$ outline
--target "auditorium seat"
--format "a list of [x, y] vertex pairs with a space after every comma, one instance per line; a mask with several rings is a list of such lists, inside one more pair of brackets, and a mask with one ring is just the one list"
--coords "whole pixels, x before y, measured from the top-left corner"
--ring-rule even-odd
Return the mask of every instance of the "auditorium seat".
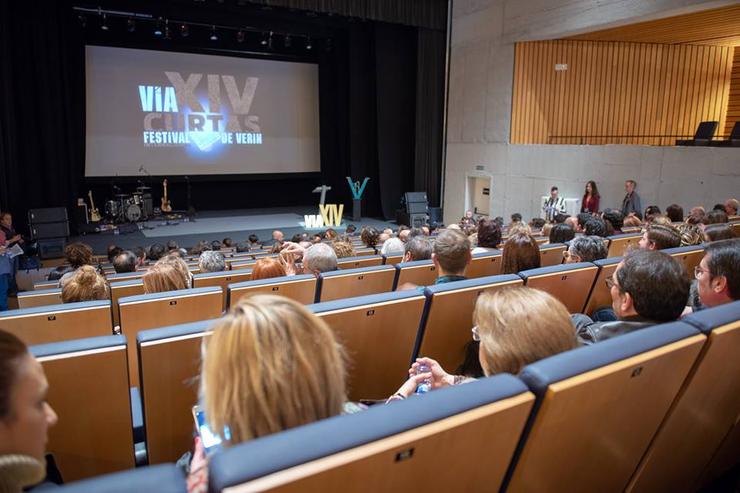
[[443, 389], [415, 398], [385, 406], [375, 406], [361, 413], [338, 416], [244, 443], [214, 454], [209, 464], [210, 491], [335, 492], [470, 491], [498, 491], [514, 449], [532, 405], [533, 398], [522, 383], [510, 375], [500, 375], [468, 384]]
[[223, 308], [227, 308], [227, 288], [229, 284], [237, 283], [251, 280], [251, 270], [242, 270], [236, 271], [228, 271], [194, 274], [192, 284], [194, 288], [206, 287], [213, 286], [222, 288], [223, 296]]
[[47, 449], [54, 457], [64, 480], [71, 481], [135, 467], [132, 416], [129, 392], [126, 347], [124, 336], [105, 336], [33, 346], [29, 349], [42, 365], [50, 387], [47, 400], [58, 416], [58, 423], [48, 429], [49, 441]]
[[395, 265], [396, 271], [396, 277], [393, 288], [395, 290], [407, 283], [410, 283], [419, 286], [433, 285], [438, 275], [436, 267], [431, 260], [421, 260], [419, 261], [404, 262]]
[[564, 264], [523, 271], [519, 273], [527, 286], [545, 291], [561, 301], [566, 307], [570, 313], [579, 313], [585, 305], [599, 269], [594, 264], [586, 262], [578, 263]]
[[606, 283], [606, 279], [611, 277], [616, 269], [617, 265], [621, 262], [622, 257], [616, 257], [599, 260], [593, 262], [599, 269], [586, 303], [585, 307], [580, 312], [590, 316], [594, 310], [603, 307], [610, 307], [612, 303], [611, 293]]
[[148, 271], [137, 271], [133, 272], [121, 273], [114, 274], [110, 274], [105, 276], [106, 280], [110, 283], [127, 280], [138, 279], [142, 278], [146, 273]]
[[367, 255], [363, 256], [359, 256], [339, 258], [336, 266], [340, 269], [352, 269], [375, 266], [383, 265], [383, 256], [379, 255]]
[[316, 297], [316, 302], [330, 301], [339, 299], [392, 291], [395, 278], [395, 266], [375, 266], [356, 269], [347, 269], [323, 273], [319, 275]]
[[473, 326], [473, 312], [478, 296], [485, 291], [523, 285], [522, 279], [516, 275], [498, 275], [430, 286], [425, 289], [426, 304], [424, 312], [425, 323], [422, 328], [414, 357], [425, 356], [435, 359], [448, 371], [453, 372], [463, 361], [465, 353], [465, 345], [472, 339], [471, 330]]
[[209, 320], [138, 332], [136, 339], [140, 369], [139, 383], [141, 392], [146, 434], [147, 454], [150, 464], [175, 461], [186, 451], [192, 448], [194, 425], [191, 409], [198, 401], [198, 378], [200, 370], [202, 342], [214, 320]]
[[707, 336], [707, 341], [687, 380], [646, 453], [629, 486], [629, 491], [639, 492], [656, 491], [693, 491], [698, 489], [700, 476], [720, 446], [727, 433], [734, 425], [740, 412], [740, 322], [740, 300], [732, 303], [698, 312], [684, 318], [683, 322], [694, 327]]
[[217, 287], [206, 287], [183, 290], [141, 295], [119, 299], [121, 330], [129, 342], [129, 369], [132, 387], [138, 385], [138, 368], [135, 345], [136, 336], [139, 331], [149, 329], [216, 318], [223, 313], [222, 289]]
[[62, 304], [62, 299], [61, 295], [62, 291], [61, 288], [52, 288], [50, 289], [26, 291], [18, 292], [17, 297], [18, 303], [18, 307], [22, 309], [57, 304]]
[[465, 276], [470, 279], [473, 278], [493, 276], [501, 273], [501, 268], [502, 252], [499, 250], [494, 250], [492, 251], [473, 254], [471, 261], [465, 272]]
[[0, 312], [0, 328], [16, 335], [28, 345], [65, 341], [84, 338], [112, 335], [111, 310], [111, 303], [107, 300], [51, 305]]
[[355, 251], [355, 255], [358, 256], [372, 256], [377, 254], [376, 248], [372, 248], [362, 247], [360, 248], [356, 248]]
[[232, 262], [230, 265], [232, 271], [235, 270], [253, 269], [254, 265], [256, 264], [256, 260], [252, 260], [248, 261], [244, 261]]
[[120, 325], [120, 311], [118, 303], [121, 298], [144, 294], [144, 290], [143, 281], [140, 279], [132, 279], [130, 280], [114, 282], [110, 283], [110, 288], [112, 305], [113, 325], [116, 326]]
[[241, 297], [257, 293], [281, 295], [299, 302], [303, 304], [312, 304], [315, 300], [316, 292], [317, 278], [312, 274], [303, 274], [305, 275], [286, 276], [231, 284], [227, 287], [228, 291], [228, 306], [232, 306], [236, 304]]
[[628, 248], [631, 247], [637, 248], [642, 235], [642, 234], [638, 232], [636, 233], [625, 233], [611, 236], [606, 239], [610, 240], [607, 258], [624, 256]]
[[383, 265], [396, 265], [402, 262], [405, 255], [401, 254], [393, 254], [391, 255], [382, 255], [383, 259]]
[[577, 492], [623, 491], [636, 467], [685, 380], [706, 339], [698, 330], [685, 323], [676, 322], [642, 329], [592, 345], [556, 355], [525, 367], [519, 376], [536, 396], [535, 410], [530, 417], [510, 472], [507, 491], [514, 493], [525, 491], [550, 492], [572, 491]]
[[726, 433], [721, 445], [714, 455], [710, 463], [705, 469], [702, 475], [700, 482], [703, 486], [722, 475], [732, 468], [740, 464], [740, 413], [736, 419], [731, 429]]
[[566, 249], [567, 245], [560, 243], [553, 243], [539, 246], [540, 252], [540, 257], [541, 267], [544, 267], [562, 264], [563, 262], [563, 253]]
[[740, 238], [740, 221], [736, 221], [738, 222], [734, 222], [730, 223], [730, 226], [736, 238]]
[[708, 146], [712, 140], [719, 124], [719, 121], [701, 121], [698, 126], [693, 139], [685, 140], [676, 140], [675, 145], [680, 146]]
[[172, 464], [162, 464], [154, 466], [143, 467], [90, 479], [74, 482], [52, 490], [59, 493], [127, 493], [136, 492], [143, 493], [147, 492], [168, 493], [187, 493], [187, 486], [182, 469]]
[[59, 282], [60, 281], [57, 280], [53, 281], [37, 281], [33, 283], [33, 290], [42, 290], [58, 288], [59, 286]]
[[704, 255], [704, 245], [696, 245], [694, 246], [687, 246], [665, 249], [661, 251], [672, 256], [683, 263], [685, 267], [690, 280], [694, 280], [694, 269], [701, 261]]
[[363, 399], [382, 399], [390, 396], [407, 377], [407, 371], [410, 365], [425, 303], [424, 295], [419, 290], [411, 290], [350, 298], [310, 305], [309, 309], [323, 319], [331, 328], [346, 350], [349, 374], [348, 383], [350, 401]]

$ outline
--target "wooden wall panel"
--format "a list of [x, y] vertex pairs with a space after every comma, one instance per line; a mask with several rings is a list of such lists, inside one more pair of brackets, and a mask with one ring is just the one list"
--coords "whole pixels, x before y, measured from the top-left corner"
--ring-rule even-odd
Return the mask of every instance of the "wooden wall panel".
[[[555, 40], [520, 43], [516, 45], [513, 90], [511, 142], [518, 144], [552, 143], [557, 144], [632, 144], [673, 145], [676, 138], [692, 136], [699, 122], [709, 120], [720, 121], [718, 134], [725, 134], [734, 48], [725, 46], [673, 45], [621, 42]], [[736, 73], [735, 104], [729, 108], [740, 113], [740, 73]], [[555, 71], [555, 64], [568, 64], [567, 70]], [[735, 67], [740, 61], [735, 56]]]
[[730, 85], [727, 110], [726, 123], [724, 130], [724, 134], [727, 135], [731, 132], [735, 122], [740, 121], [740, 47], [734, 47], [734, 57], [732, 62], [731, 77], [731, 81]]

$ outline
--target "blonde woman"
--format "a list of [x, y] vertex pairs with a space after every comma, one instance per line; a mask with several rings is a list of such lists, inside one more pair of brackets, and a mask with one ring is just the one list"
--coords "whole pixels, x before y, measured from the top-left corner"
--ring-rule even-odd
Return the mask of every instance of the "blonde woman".
[[[229, 439], [222, 443], [226, 447], [340, 414], [346, 402], [346, 382], [343, 350], [326, 324], [302, 305], [285, 297], [270, 295], [255, 295], [244, 298], [213, 326], [213, 332], [207, 342], [201, 373], [201, 391], [207, 421], [211, 429], [223, 437], [227, 426]], [[200, 442], [196, 442], [196, 450], [188, 482], [190, 491], [201, 491], [197, 485], [207, 484], [207, 465]]]
[[89, 265], [83, 265], [76, 270], [65, 284], [62, 290], [62, 299], [63, 303], [67, 303], [110, 299], [110, 289], [108, 284], [104, 277], [93, 267]]
[[143, 277], [144, 291], [147, 294], [177, 290], [186, 289], [190, 288], [190, 274], [186, 263], [178, 257], [169, 255], [157, 261], [146, 273]]
[[[501, 373], [517, 374], [526, 366], [539, 360], [577, 347], [576, 333], [567, 309], [562, 303], [546, 292], [526, 287], [517, 287], [482, 293], [477, 300], [473, 316], [472, 339], [480, 342], [478, 355], [485, 377]], [[412, 395], [419, 384], [427, 379], [431, 379], [433, 389], [457, 384], [470, 380], [464, 376], [448, 374], [433, 358], [420, 357], [409, 370], [410, 377], [390, 400], [404, 399]], [[428, 372], [418, 373], [420, 366], [427, 366]]]

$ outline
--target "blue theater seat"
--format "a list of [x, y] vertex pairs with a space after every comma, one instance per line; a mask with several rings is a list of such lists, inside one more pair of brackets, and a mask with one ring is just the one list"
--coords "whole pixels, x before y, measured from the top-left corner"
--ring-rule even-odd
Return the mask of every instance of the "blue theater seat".
[[345, 298], [361, 296], [392, 291], [396, 272], [394, 266], [388, 265], [375, 266], [353, 269], [344, 269], [320, 274], [316, 294], [316, 302], [330, 301]]
[[257, 280], [236, 283], [228, 285], [228, 306], [232, 306], [236, 304], [241, 297], [253, 294], [272, 294], [284, 296], [303, 304], [309, 304], [314, 302], [316, 295], [317, 278], [312, 274], [305, 274], [301, 275], [286, 276]]
[[593, 264], [588, 262], [562, 264], [523, 271], [519, 273], [527, 286], [545, 291], [561, 301], [566, 307], [570, 313], [578, 313], [583, 309], [593, 286], [599, 268]]
[[614, 235], [607, 237], [609, 241], [608, 256], [610, 258], [623, 256], [629, 248], [638, 246], [639, 241], [643, 234], [639, 231]]
[[562, 264], [563, 262], [563, 253], [566, 249], [567, 245], [563, 243], [548, 243], [548, 244], [539, 245], [541, 266], [544, 267]]
[[611, 306], [612, 302], [610, 291], [606, 283], [606, 279], [612, 276], [617, 266], [624, 257], [613, 257], [594, 261], [593, 264], [597, 266], [599, 270], [589, 294], [586, 304], [583, 310], [578, 312], [591, 316], [594, 310], [603, 307], [607, 307]]
[[481, 277], [487, 277], [501, 274], [502, 258], [502, 250], [491, 250], [493, 251], [473, 254], [471, 261], [465, 272], [466, 277], [470, 279]]
[[688, 278], [692, 280], [694, 279], [694, 269], [700, 262], [704, 255], [704, 245], [695, 245], [691, 246], [685, 246], [661, 250], [664, 252], [672, 256], [684, 264], [683, 265], [686, 269]]
[[397, 289], [404, 284], [408, 283], [420, 286], [432, 285], [437, 277], [437, 270], [432, 260], [422, 260], [418, 261], [404, 262], [394, 265], [397, 271], [394, 282], [393, 290]]
[[21, 309], [58, 304], [62, 304], [62, 292], [61, 288], [53, 288], [49, 289], [42, 289], [19, 292], [17, 293], [18, 307]]
[[62, 487], [48, 490], [61, 493], [146, 493], [150, 492], [163, 493], [188, 493], [184, 475], [181, 469], [171, 463], [140, 468], [81, 481], [68, 484]]
[[387, 405], [379, 405], [358, 414], [339, 416], [247, 442], [215, 454], [210, 461], [210, 492], [215, 493], [240, 485], [250, 491], [337, 491], [356, 492], [377, 491], [497, 491], [534, 399], [522, 383], [510, 375], [500, 375], [468, 384], [451, 387]]
[[358, 255], [358, 256], [339, 258], [336, 266], [340, 269], [350, 269], [384, 265], [384, 257], [380, 255]]

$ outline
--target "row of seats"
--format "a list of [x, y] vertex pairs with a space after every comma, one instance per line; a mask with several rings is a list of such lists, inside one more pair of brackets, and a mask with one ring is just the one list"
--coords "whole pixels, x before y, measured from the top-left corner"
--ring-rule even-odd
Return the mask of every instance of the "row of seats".
[[[503, 374], [387, 405], [375, 406], [359, 414], [339, 416], [234, 446], [211, 457], [209, 491], [402, 491], [411, 489], [437, 491], [590, 491], [669, 492], [694, 491], [725, 466], [737, 464], [736, 438], [740, 433], [740, 357], [740, 301], [693, 314], [678, 322], [655, 326], [548, 358], [525, 367], [518, 377]], [[70, 484], [61, 492], [114, 491], [185, 491], [183, 475], [171, 465], [160, 465]], [[139, 342], [141, 352], [145, 343], [166, 344], [153, 333]], [[191, 340], [197, 331], [179, 335], [181, 341]], [[56, 408], [61, 395], [53, 394], [49, 399]], [[43, 361], [48, 375], [56, 370]], [[57, 454], [54, 436], [49, 447]], [[58, 379], [51, 375], [52, 391]], [[59, 426], [65, 426], [61, 412]]]

